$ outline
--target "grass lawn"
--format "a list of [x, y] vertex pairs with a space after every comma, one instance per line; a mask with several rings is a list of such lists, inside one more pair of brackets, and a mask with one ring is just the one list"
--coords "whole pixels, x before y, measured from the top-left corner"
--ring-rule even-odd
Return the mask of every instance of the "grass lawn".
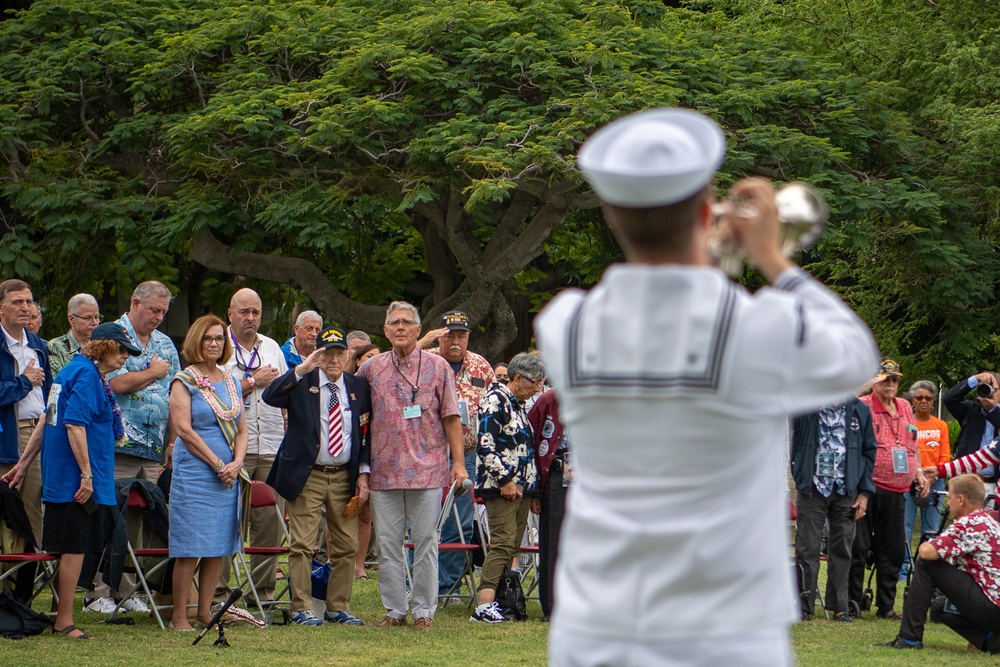
[[[107, 665], [146, 667], [196, 665], [238, 665], [242, 667], [266, 667], [287, 665], [388, 666], [545, 665], [547, 624], [540, 622], [541, 612], [536, 602], [529, 602], [529, 621], [495, 626], [469, 622], [466, 608], [451, 606], [438, 610], [433, 630], [425, 632], [408, 627], [388, 629], [372, 627], [383, 615], [375, 580], [356, 582], [352, 609], [369, 624], [361, 629], [329, 625], [322, 627], [279, 626], [257, 629], [239, 624], [225, 631], [232, 647], [224, 650], [213, 646], [214, 630], [197, 646], [190, 645], [196, 634], [161, 631], [151, 617], [138, 617], [134, 626], [102, 625], [94, 614], [75, 614], [77, 624], [98, 638], [90, 642], [45, 635], [18, 641], [0, 640], [0, 666], [33, 667]], [[922, 652], [898, 651], [873, 647], [874, 643], [895, 638], [899, 623], [876, 619], [870, 614], [850, 625], [819, 619], [793, 627], [793, 641], [801, 667], [841, 667], [905, 665], [962, 666], [997, 665], [997, 658], [968, 652], [962, 639], [943, 626], [928, 624], [925, 639], [926, 648]], [[39, 599], [34, 606], [37, 610], [48, 609], [48, 599]], [[901, 609], [902, 590], [900, 586], [897, 609]]]

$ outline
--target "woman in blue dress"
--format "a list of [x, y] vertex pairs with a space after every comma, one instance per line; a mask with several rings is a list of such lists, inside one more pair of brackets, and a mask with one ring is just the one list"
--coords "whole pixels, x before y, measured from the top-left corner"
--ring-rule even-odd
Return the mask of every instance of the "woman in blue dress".
[[197, 562], [201, 557], [197, 620], [206, 625], [210, 620], [213, 594], [220, 575], [223, 557], [237, 553], [241, 548], [239, 493], [241, 482], [250, 484], [242, 465], [247, 449], [247, 433], [243, 417], [240, 385], [222, 368], [232, 352], [223, 321], [215, 315], [205, 315], [192, 324], [183, 343], [182, 356], [192, 364], [176, 375], [172, 381], [169, 404], [171, 423], [178, 437], [175, 443], [169, 510], [170, 517], [169, 554], [176, 559], [173, 576], [173, 608], [171, 628], [183, 631], [193, 630], [184, 603], [188, 598]]

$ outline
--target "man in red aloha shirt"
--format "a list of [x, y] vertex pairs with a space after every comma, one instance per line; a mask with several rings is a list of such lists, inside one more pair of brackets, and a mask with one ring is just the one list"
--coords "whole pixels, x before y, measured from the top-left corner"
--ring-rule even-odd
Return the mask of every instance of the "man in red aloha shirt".
[[[948, 507], [954, 519], [953, 523], [937, 537], [920, 545], [911, 588], [906, 598], [899, 635], [892, 641], [882, 646], [898, 649], [920, 649], [928, 610], [933, 620], [947, 625], [980, 650], [995, 654], [1000, 653], [1000, 524], [983, 510], [985, 491], [982, 480], [977, 475], [965, 474], [951, 479], [949, 486]], [[935, 589], [940, 590], [945, 596], [932, 600]]]

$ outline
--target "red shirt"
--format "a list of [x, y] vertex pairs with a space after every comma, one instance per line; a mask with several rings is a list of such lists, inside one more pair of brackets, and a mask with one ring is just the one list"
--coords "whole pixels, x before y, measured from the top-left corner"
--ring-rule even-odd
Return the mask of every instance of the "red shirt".
[[[859, 398], [870, 408], [877, 446], [876, 460], [873, 475], [873, 480], [876, 486], [889, 491], [902, 493], [908, 490], [916, 474], [918, 466], [917, 455], [918, 448], [917, 433], [913, 418], [912, 407], [907, 401], [895, 397], [897, 415], [893, 418], [873, 393]], [[901, 449], [906, 452], [907, 472], [894, 472], [893, 450]]]

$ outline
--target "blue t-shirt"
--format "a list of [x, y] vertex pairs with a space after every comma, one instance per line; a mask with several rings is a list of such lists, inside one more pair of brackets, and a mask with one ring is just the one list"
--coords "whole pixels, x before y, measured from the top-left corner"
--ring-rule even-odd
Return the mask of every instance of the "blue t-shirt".
[[115, 505], [113, 411], [111, 402], [104, 389], [95, 362], [79, 353], [57, 375], [50, 391], [43, 440], [41, 465], [43, 485], [42, 501], [52, 503], [74, 502], [73, 496], [80, 487], [81, 471], [70, 446], [66, 424], [85, 427], [91, 471], [93, 477], [94, 501], [100, 505]]

